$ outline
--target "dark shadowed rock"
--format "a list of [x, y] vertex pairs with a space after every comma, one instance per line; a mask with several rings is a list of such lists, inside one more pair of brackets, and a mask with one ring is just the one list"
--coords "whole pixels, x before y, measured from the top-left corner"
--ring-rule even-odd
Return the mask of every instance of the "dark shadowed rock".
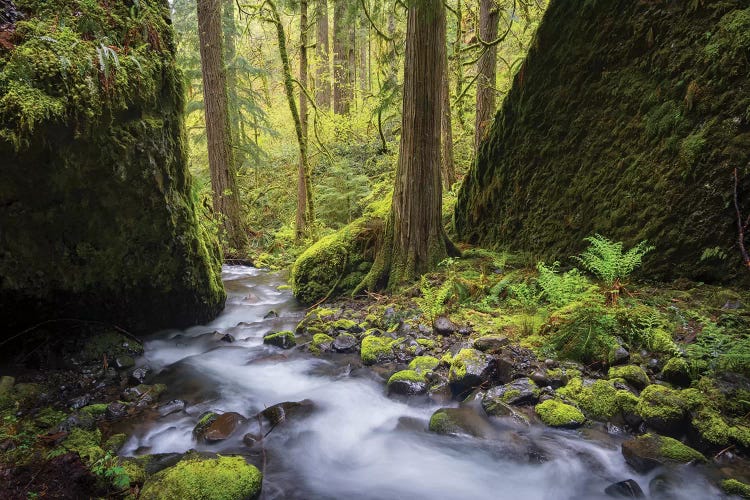
[[151, 371], [150, 367], [145, 366], [134, 369], [129, 378], [130, 383], [135, 384], [142, 384], [145, 380], [148, 375]]
[[615, 498], [644, 498], [644, 494], [641, 488], [636, 481], [632, 479], [627, 480], [615, 483], [605, 488], [604, 492], [609, 496]]
[[171, 414], [182, 411], [186, 408], [186, 402], [183, 400], [175, 399], [163, 404], [158, 407], [158, 411], [161, 417]]
[[504, 385], [491, 388], [483, 397], [482, 404], [486, 412], [488, 407], [491, 407], [495, 402], [499, 402], [512, 405], [527, 405], [534, 404], [539, 400], [540, 390], [532, 380], [528, 378], [520, 378]]
[[112, 421], [121, 419], [127, 416], [128, 412], [128, 406], [125, 404], [117, 401], [109, 404], [106, 409], [105, 416], [107, 419]]
[[474, 341], [474, 348], [481, 351], [486, 352], [495, 352], [499, 350], [504, 346], [508, 345], [509, 341], [506, 336], [498, 335], [488, 335], [486, 336], [480, 337]]
[[458, 397], [466, 396], [470, 390], [495, 377], [497, 370], [497, 360], [492, 356], [474, 349], [461, 349], [452, 359], [449, 372], [449, 381], [453, 394]]
[[235, 412], [228, 412], [217, 416], [205, 430], [203, 433], [203, 439], [207, 442], [221, 441], [226, 439], [231, 436], [240, 425], [246, 421], [243, 416]]
[[435, 332], [440, 335], [450, 335], [457, 331], [458, 327], [446, 316], [438, 316], [433, 322], [433, 328]]
[[352, 352], [356, 350], [358, 343], [357, 338], [353, 335], [349, 333], [341, 333], [336, 337], [332, 343], [332, 348], [337, 352], [343, 353], [348, 352]]
[[692, 462], [706, 462], [705, 457], [697, 451], [672, 438], [651, 434], [646, 434], [622, 443], [622, 453], [627, 463], [637, 472], [645, 473], [659, 466], [670, 463], [675, 464], [684, 464]]
[[438, 434], [455, 435], [468, 435], [480, 438], [484, 438], [492, 436], [495, 432], [490, 423], [470, 408], [442, 408], [434, 412], [429, 422], [429, 430]]

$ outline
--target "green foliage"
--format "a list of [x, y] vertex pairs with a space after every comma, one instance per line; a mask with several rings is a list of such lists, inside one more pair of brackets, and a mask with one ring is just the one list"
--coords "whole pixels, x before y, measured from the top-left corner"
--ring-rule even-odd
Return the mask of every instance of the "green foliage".
[[555, 262], [552, 266], [548, 267], [542, 262], [538, 262], [537, 267], [539, 274], [536, 281], [543, 292], [542, 297], [553, 306], [557, 308], [562, 307], [572, 302], [583, 300], [590, 295], [594, 288], [585, 276], [582, 275], [578, 270], [574, 268], [562, 274], [558, 273], [559, 263]]
[[731, 371], [750, 375], [750, 334], [743, 332], [735, 335], [731, 334], [724, 328], [707, 319], [703, 322], [703, 327], [695, 342], [690, 344], [686, 348], [686, 353], [695, 374], [707, 371]]
[[648, 245], [646, 241], [641, 242], [623, 254], [623, 242], [614, 242], [596, 233], [596, 235], [584, 239], [591, 245], [580, 256], [574, 257], [588, 270], [601, 279], [607, 287], [612, 287], [623, 280], [635, 269], [640, 266], [644, 255], [655, 248]]
[[419, 288], [421, 293], [421, 297], [415, 297], [415, 301], [420, 309], [431, 322], [438, 316], [445, 312], [445, 304], [453, 295], [453, 284], [449, 279], [437, 285], [433, 285], [424, 274], [420, 279], [420, 284]]
[[91, 471], [96, 475], [100, 477], [118, 489], [123, 489], [129, 487], [131, 480], [126, 470], [120, 463], [119, 457], [108, 452], [104, 456], [95, 461], [90, 467]]
[[562, 357], [588, 363], [595, 361], [606, 361], [609, 351], [617, 346], [616, 336], [618, 324], [616, 319], [609, 309], [600, 302], [589, 300], [590, 301], [573, 303], [555, 312], [542, 330], [547, 332], [548, 348]]

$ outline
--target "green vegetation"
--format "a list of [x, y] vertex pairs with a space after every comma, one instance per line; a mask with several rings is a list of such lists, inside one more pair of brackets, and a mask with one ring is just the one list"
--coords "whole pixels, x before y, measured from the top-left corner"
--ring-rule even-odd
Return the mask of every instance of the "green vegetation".
[[644, 255], [655, 248], [644, 241], [639, 243], [623, 254], [623, 242], [614, 242], [596, 233], [596, 235], [584, 239], [591, 245], [581, 255], [575, 258], [588, 270], [601, 279], [605, 286], [615, 288], [627, 278], [633, 270], [640, 266]]
[[546, 424], [553, 427], [576, 427], [582, 425], [585, 421], [585, 416], [576, 407], [554, 400], [547, 400], [535, 406], [535, 411], [542, 421]]

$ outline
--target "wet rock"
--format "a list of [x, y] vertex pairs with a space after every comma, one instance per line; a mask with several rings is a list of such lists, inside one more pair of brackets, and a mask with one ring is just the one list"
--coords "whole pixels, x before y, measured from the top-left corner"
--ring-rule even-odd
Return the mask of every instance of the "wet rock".
[[274, 309], [270, 310], [264, 315], [263, 319], [270, 319], [277, 318], [280, 316], [279, 315]]
[[356, 337], [349, 333], [342, 333], [337, 336], [332, 343], [332, 347], [336, 352], [343, 353], [356, 351], [358, 345], [358, 341]]
[[135, 360], [130, 356], [125, 355], [119, 356], [115, 359], [115, 365], [118, 369], [123, 370], [131, 368], [135, 365]]
[[659, 474], [651, 479], [649, 483], [649, 495], [653, 498], [668, 500], [678, 496], [679, 486], [672, 478], [664, 474]]
[[88, 393], [83, 395], [72, 399], [68, 403], [68, 405], [71, 409], [76, 410], [80, 409], [86, 406], [91, 402], [92, 398]]
[[627, 383], [640, 390], [644, 388], [650, 384], [650, 380], [648, 376], [640, 366], [634, 365], [625, 365], [621, 366], [617, 366], [609, 368], [608, 377], [610, 379], [624, 379]]
[[150, 476], [176, 464], [183, 458], [184, 454], [182, 453], [159, 453], [143, 456], [141, 460], [144, 464], [145, 473]]
[[213, 333], [213, 337], [218, 341], [228, 343], [233, 343], [235, 340], [234, 336], [228, 333], [223, 333], [218, 331]]
[[200, 415], [197, 423], [192, 432], [193, 438], [199, 441], [203, 440], [205, 433], [213, 422], [219, 417], [218, 413], [212, 411], [208, 411]]
[[58, 424], [58, 431], [63, 432], [70, 433], [73, 429], [78, 428], [85, 430], [90, 430], [94, 429], [96, 425], [96, 421], [95, 417], [88, 413], [84, 412], [80, 412], [69, 415], [62, 423]]
[[604, 491], [608, 496], [615, 498], [644, 498], [645, 496], [642, 490], [636, 481], [632, 479], [618, 482], [606, 487]]
[[472, 330], [470, 328], [466, 327], [460, 327], [457, 333], [462, 336], [465, 337], [467, 337], [471, 335], [472, 334]]
[[105, 413], [105, 418], [110, 421], [114, 420], [118, 420], [123, 418], [127, 416], [128, 412], [128, 407], [126, 404], [119, 402], [111, 402], [107, 407]]
[[687, 361], [683, 358], [679, 357], [673, 357], [665, 364], [661, 372], [661, 378], [666, 381], [676, 385], [686, 387], [690, 385], [692, 379]]
[[458, 327], [446, 316], [441, 315], [436, 318], [433, 322], [433, 328], [436, 334], [447, 336], [451, 335], [457, 331]]
[[270, 332], [264, 335], [263, 343], [267, 345], [272, 345], [284, 349], [289, 349], [296, 346], [296, 341], [294, 333], [290, 331], [283, 331], [279, 332]]
[[389, 379], [387, 385], [388, 395], [393, 394], [409, 396], [423, 394], [427, 391], [427, 383], [424, 373], [413, 370], [402, 370], [392, 375]]
[[640, 473], [646, 473], [659, 466], [669, 463], [684, 464], [692, 462], [706, 462], [705, 457], [697, 451], [672, 438], [655, 434], [647, 434], [625, 441], [622, 445], [622, 453], [627, 463], [636, 471]]
[[151, 371], [150, 367], [144, 366], [136, 369], [132, 371], [129, 378], [129, 382], [133, 384], [143, 384], [146, 378]]
[[619, 346], [613, 350], [611, 354], [612, 364], [615, 365], [624, 364], [628, 362], [630, 358], [630, 354], [628, 350], [621, 346]]
[[159, 415], [163, 417], [174, 413], [183, 411], [186, 407], [187, 404], [184, 400], [176, 399], [163, 404], [158, 407], [158, 411]]
[[538, 400], [540, 394], [540, 390], [532, 380], [528, 378], [519, 378], [507, 384], [491, 388], [485, 395], [481, 403], [487, 412], [487, 406], [492, 406], [493, 403], [498, 402], [513, 405], [524, 405], [535, 404]]
[[575, 407], [553, 399], [549, 399], [539, 404], [535, 407], [535, 412], [546, 425], [559, 428], [574, 428], [579, 427], [585, 423], [585, 417], [581, 411]]
[[[265, 409], [258, 414], [268, 424], [274, 426], [286, 421], [304, 418], [312, 414], [315, 409], [315, 405], [312, 400], [306, 399], [298, 402], [285, 402], [276, 404]], [[256, 418], [251, 420], [257, 420], [257, 415]]]
[[445, 404], [449, 402], [452, 398], [452, 393], [449, 385], [446, 380], [446, 382], [440, 382], [436, 383], [429, 388], [428, 392], [428, 396], [430, 399], [432, 401], [439, 404]]
[[453, 358], [450, 366], [448, 378], [453, 394], [458, 397], [465, 397], [472, 389], [493, 378], [497, 372], [497, 360], [493, 357], [480, 351], [473, 349], [461, 349]]
[[494, 433], [490, 424], [470, 408], [442, 408], [433, 413], [429, 422], [429, 430], [438, 434], [451, 435], [468, 435], [481, 438], [489, 437]]
[[214, 442], [224, 440], [231, 436], [240, 425], [247, 420], [241, 415], [235, 412], [227, 412], [216, 417], [208, 426], [202, 434], [202, 438], [207, 442]]
[[546, 387], [552, 384], [547, 376], [546, 372], [542, 370], [535, 370], [529, 377], [537, 386], [542, 387]]
[[498, 335], [487, 335], [479, 338], [475, 340], [473, 345], [475, 349], [485, 352], [496, 352], [500, 350], [504, 346], [508, 345], [509, 341], [506, 336]]

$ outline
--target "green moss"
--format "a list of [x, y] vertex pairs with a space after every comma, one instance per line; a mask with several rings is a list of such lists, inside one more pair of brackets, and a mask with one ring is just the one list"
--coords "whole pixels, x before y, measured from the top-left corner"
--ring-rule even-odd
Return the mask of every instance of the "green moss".
[[623, 379], [634, 387], [641, 389], [650, 384], [650, 380], [645, 372], [641, 367], [634, 365], [626, 365], [622, 366], [610, 367], [608, 374], [608, 378], [611, 379], [619, 378]]
[[658, 426], [664, 428], [677, 424], [682, 421], [689, 406], [689, 401], [682, 397], [679, 392], [663, 386], [655, 385], [650, 385], [643, 390], [636, 409], [638, 414], [648, 423], [652, 421]]
[[535, 407], [535, 411], [546, 425], [554, 427], [574, 427], [582, 425], [585, 421], [585, 417], [581, 411], [575, 407], [555, 400], [550, 399], [539, 404]]
[[102, 438], [101, 433], [98, 429], [94, 431], [88, 431], [78, 428], [74, 428], [63, 442], [62, 446], [69, 451], [76, 453], [87, 463], [92, 463], [104, 456], [105, 452], [100, 446]]
[[137, 459], [132, 459], [128, 458], [123, 460], [121, 465], [127, 475], [130, 479], [132, 485], [136, 484], [141, 485], [146, 481], [147, 476], [145, 468]]
[[262, 475], [257, 468], [246, 463], [242, 457], [226, 457], [220, 456], [216, 459], [189, 459], [181, 461], [176, 465], [154, 475], [145, 482], [140, 498], [147, 500], [182, 498], [201, 498], [209, 500], [257, 499], [260, 494], [262, 482]]
[[564, 387], [557, 390], [558, 394], [566, 399], [575, 402], [589, 417], [599, 420], [607, 420], [620, 413], [632, 409], [632, 400], [622, 394], [612, 385], [612, 381], [597, 380], [589, 386], [584, 386], [583, 381], [580, 377], [575, 377]]
[[430, 356], [418, 356], [412, 360], [409, 364], [409, 369], [414, 370], [420, 372], [426, 372], [434, 370], [440, 362], [437, 358]]
[[666, 458], [682, 463], [687, 463], [692, 461], [705, 462], [708, 460], [699, 452], [675, 439], [664, 436], [659, 436], [660, 442], [660, 453]]
[[667, 361], [662, 370], [662, 377], [669, 382], [684, 384], [689, 383], [691, 378], [690, 373], [690, 369], [687, 361], [681, 357], [672, 357]]
[[392, 347], [396, 341], [386, 337], [381, 337], [373, 335], [368, 335], [362, 339], [361, 348], [360, 352], [362, 361], [365, 365], [371, 365], [380, 361], [381, 359], [389, 357], [392, 353]]
[[453, 356], [450, 362], [449, 379], [451, 381], [463, 379], [467, 373], [467, 365], [481, 362], [481, 357], [484, 354], [474, 349], [469, 349], [465, 348], [460, 350], [455, 356]]
[[400, 381], [415, 382], [420, 383], [425, 382], [425, 373], [421, 371], [416, 371], [412, 369], [398, 371], [390, 377], [387, 383], [389, 385], [394, 382]]
[[438, 434], [455, 434], [461, 432], [461, 427], [457, 421], [453, 418], [452, 418], [447, 409], [441, 409], [432, 414], [430, 419], [428, 428], [429, 430]]
[[742, 498], [750, 498], [750, 485], [747, 484], [734, 479], [728, 479], [721, 482], [721, 487], [724, 492], [731, 495], [736, 495]]
[[118, 433], [120, 434], [115, 434], [109, 437], [102, 446], [104, 450], [113, 453], [117, 453], [127, 440], [128, 436], [122, 433]]
[[290, 331], [282, 331], [278, 332], [274, 332], [264, 335], [263, 340], [264, 344], [276, 346], [284, 349], [288, 349], [296, 345], [296, 338], [294, 332]]
[[436, 344], [435, 340], [424, 338], [417, 338], [416, 341], [418, 344], [427, 349], [434, 349], [436, 345]]
[[40, 428], [47, 429], [56, 426], [66, 419], [67, 414], [64, 412], [56, 410], [50, 407], [47, 407], [40, 411], [35, 418], [34, 421]]
[[320, 352], [321, 345], [326, 344], [330, 344], [334, 339], [330, 336], [326, 334], [318, 333], [319, 334], [314, 334], [310, 348], [314, 352]]
[[342, 318], [333, 322], [330, 326], [335, 330], [353, 331], [359, 326], [355, 321], [348, 319]]
[[726, 423], [718, 412], [707, 408], [701, 408], [692, 419], [692, 426], [699, 432], [702, 439], [711, 444], [717, 446], [728, 446], [731, 437], [730, 426]]
[[80, 410], [96, 417], [103, 415], [106, 411], [108, 404], [106, 403], [101, 403], [97, 404], [93, 404], [84, 407]]

